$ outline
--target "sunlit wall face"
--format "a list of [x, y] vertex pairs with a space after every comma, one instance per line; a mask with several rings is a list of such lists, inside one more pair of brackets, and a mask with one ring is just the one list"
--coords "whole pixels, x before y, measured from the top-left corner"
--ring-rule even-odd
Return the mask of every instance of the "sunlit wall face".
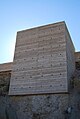
[[[71, 58], [72, 57], [71, 53], [72, 55], [71, 49], [74, 53], [73, 46], [69, 47], [70, 51], [70, 53], [66, 51], [67, 45], [65, 34], [66, 32], [65, 22], [61, 22], [53, 24], [52, 24], [35, 28], [18, 32], [16, 42], [15, 54], [14, 55], [13, 68], [10, 82], [9, 95], [17, 95], [36, 94], [55, 93], [68, 92], [68, 72], [71, 76], [74, 69], [71, 69], [71, 72], [69, 73], [67, 67], [68, 63], [67, 60], [70, 60], [66, 58], [68, 54]], [[71, 64], [69, 64], [69, 67], [71, 67]], [[71, 43], [71, 41], [68, 42]], [[73, 60], [72, 62], [74, 63]]]

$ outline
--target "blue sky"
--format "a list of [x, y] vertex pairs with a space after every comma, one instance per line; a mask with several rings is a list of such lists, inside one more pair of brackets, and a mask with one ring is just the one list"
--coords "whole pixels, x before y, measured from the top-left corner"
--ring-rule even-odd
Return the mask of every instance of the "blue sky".
[[79, 16], [80, 8], [80, 0], [0, 0], [0, 63], [4, 63], [13, 61], [14, 51], [15, 46], [16, 36], [17, 31], [23, 30], [28, 28], [32, 28], [32, 27], [44, 25], [61, 21], [65, 21], [67, 25], [69, 31], [73, 42], [75, 47], [76, 51], [80, 51], [80, 15]]

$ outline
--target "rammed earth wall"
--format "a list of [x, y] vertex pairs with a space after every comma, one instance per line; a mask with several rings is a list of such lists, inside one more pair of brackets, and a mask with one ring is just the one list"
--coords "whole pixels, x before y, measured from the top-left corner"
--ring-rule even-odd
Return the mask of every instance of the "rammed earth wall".
[[52, 24], [39, 27], [26, 30], [18, 32], [17, 35], [15, 51], [13, 65], [12, 73], [10, 83], [9, 91], [9, 95], [19, 95], [38, 94], [57, 93], [64, 93], [68, 92], [69, 85], [68, 83], [75, 69], [75, 58], [74, 54], [75, 50], [66, 26], [65, 22], [60, 22], [58, 23]]

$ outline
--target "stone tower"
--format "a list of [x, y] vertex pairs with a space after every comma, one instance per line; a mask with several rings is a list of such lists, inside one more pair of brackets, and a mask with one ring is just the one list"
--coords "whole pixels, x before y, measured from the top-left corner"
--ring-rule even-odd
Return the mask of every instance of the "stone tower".
[[60, 23], [51, 24], [34, 28], [26, 30], [21, 31], [17, 33], [16, 44], [14, 58], [12, 71], [11, 78], [10, 82], [9, 95], [21, 95], [34, 94], [59, 93], [68, 92], [69, 87], [69, 83], [71, 76], [72, 76], [75, 69], [75, 61], [74, 54], [75, 50], [73, 44], [66, 26], [65, 22], [58, 22]]

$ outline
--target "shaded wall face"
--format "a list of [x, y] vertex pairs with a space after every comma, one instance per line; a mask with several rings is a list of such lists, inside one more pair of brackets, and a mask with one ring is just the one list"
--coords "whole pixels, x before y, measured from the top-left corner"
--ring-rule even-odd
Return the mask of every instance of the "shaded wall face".
[[74, 74], [75, 70], [75, 49], [71, 39], [69, 33], [67, 29], [64, 30], [66, 30], [65, 34], [66, 42], [66, 49], [67, 63], [67, 71], [68, 83], [69, 88], [70, 86], [70, 80]]
[[11, 71], [2, 71], [4, 72], [0, 72], [0, 95], [3, 95], [8, 94], [9, 89], [9, 85], [11, 76]]
[[42, 95], [28, 96], [12, 96], [11, 98], [12, 104], [16, 111], [18, 116], [18, 119], [23, 119], [21, 118], [27, 119], [25, 118], [32, 119], [59, 119], [57, 118], [61, 119], [65, 119], [65, 115], [64, 113], [68, 106], [68, 94], [50, 94], [46, 95]]
[[11, 95], [33, 94], [52, 93], [67, 92], [67, 69], [66, 54], [66, 50], [65, 31], [65, 26], [63, 22], [62, 23], [54, 24], [36, 28], [20, 32], [18, 32], [17, 37], [15, 52], [13, 67], [12, 74], [10, 82], [10, 86], [9, 93]]
[[80, 52], [75, 52], [75, 62], [80, 62]]
[[75, 61], [76, 69], [79, 70], [80, 70], [80, 52], [75, 52]]

